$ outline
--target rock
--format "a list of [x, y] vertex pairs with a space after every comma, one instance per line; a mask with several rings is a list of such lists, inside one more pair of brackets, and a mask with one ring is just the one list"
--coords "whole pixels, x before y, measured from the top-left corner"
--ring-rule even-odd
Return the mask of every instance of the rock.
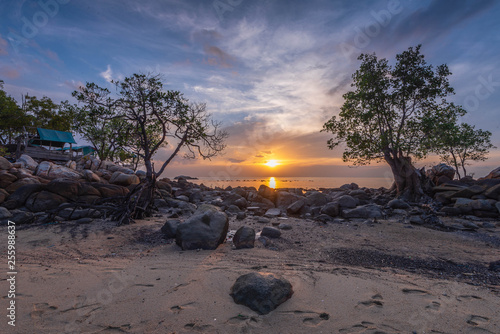
[[4, 207], [0, 207], [0, 220], [7, 219], [7, 218], [11, 218], [13, 216], [11, 212], [7, 209]]
[[331, 217], [337, 217], [340, 213], [340, 207], [339, 203], [335, 202], [331, 202], [322, 207], [320, 212], [323, 214], [325, 214]]
[[333, 217], [330, 216], [326, 214], [321, 214], [313, 219], [320, 222], [325, 223], [333, 221]]
[[45, 185], [39, 184], [29, 184], [23, 186], [19, 188], [13, 193], [9, 196], [8, 200], [4, 205], [9, 209], [14, 209], [23, 206], [28, 198], [32, 193], [39, 192], [45, 188]]
[[359, 200], [349, 195], [342, 195], [344, 196], [340, 196], [338, 199], [334, 200], [343, 208], [355, 208], [359, 202]]
[[241, 212], [241, 211], [236, 214], [236, 219], [239, 220], [244, 220], [247, 216], [245, 212]]
[[300, 199], [291, 204], [287, 207], [287, 213], [292, 214], [296, 214], [303, 208], [306, 203], [304, 199]]
[[492, 171], [485, 177], [483, 178], [488, 179], [500, 179], [500, 166]]
[[289, 224], [284, 223], [280, 223], [278, 226], [278, 229], [283, 230], [292, 230], [292, 226]]
[[58, 212], [58, 216], [59, 216], [67, 220], [77, 220], [83, 218], [99, 218], [101, 215], [100, 211], [93, 209], [79, 209], [67, 208]]
[[270, 222], [270, 220], [266, 218], [260, 217], [257, 219], [257, 223], [264, 224], [269, 224]]
[[279, 229], [272, 227], [267, 226], [262, 229], [261, 236], [264, 236], [270, 238], [278, 238], [281, 236], [281, 232]]
[[239, 207], [241, 209], [245, 209], [248, 205], [248, 203], [246, 199], [241, 196], [237, 194], [230, 194], [223, 200], [222, 204], [226, 206], [235, 205]]
[[254, 230], [254, 229], [251, 228], [246, 226], [241, 226], [236, 232], [233, 238], [233, 244], [235, 245], [236, 249], [253, 248], [254, 248], [255, 238], [256, 234]]
[[44, 190], [40, 192], [32, 194], [27, 200], [25, 205], [30, 211], [35, 212], [45, 212], [45, 211], [57, 208], [61, 204], [67, 202], [67, 199], [59, 195]]
[[38, 176], [49, 179], [64, 178], [75, 179], [79, 179], [83, 176], [78, 172], [69, 168], [63, 166], [57, 165], [47, 161], [43, 161], [43, 162], [39, 164], [35, 171], [35, 175]]
[[9, 193], [5, 190], [0, 188], [0, 204], [2, 204], [7, 198], [8, 196], [9, 198]]
[[35, 216], [32, 212], [20, 210], [15, 209], [17, 210], [11, 210], [12, 215], [11, 220], [15, 222], [17, 224], [15, 225], [27, 224], [32, 222], [35, 220]]
[[264, 217], [269, 218], [275, 218], [280, 216], [281, 214], [281, 210], [278, 208], [270, 208], [272, 209], [268, 209], [264, 215]]
[[106, 184], [99, 183], [95, 183], [91, 185], [100, 192], [100, 196], [106, 198], [124, 196], [128, 194], [130, 190], [126, 188], [118, 185]]
[[77, 220], [76, 219], [76, 224], [88, 224], [94, 221], [93, 220], [93, 219], [89, 217], [83, 217], [85, 218], [81, 218]]
[[161, 231], [166, 239], [171, 239], [176, 237], [177, 230], [178, 226], [182, 223], [178, 220], [167, 220], [166, 222], [161, 229]]
[[409, 223], [415, 225], [422, 225], [426, 222], [419, 216], [411, 216], [409, 220]]
[[101, 180], [99, 176], [90, 170], [86, 169], [87, 170], [83, 170], [83, 176], [87, 181], [92, 182], [100, 182]]
[[172, 187], [168, 182], [162, 181], [157, 181], [156, 186], [157, 184], [158, 189], [166, 191], [169, 194], [173, 193], [172, 192]]
[[229, 226], [228, 218], [225, 213], [218, 211], [216, 207], [213, 207], [216, 209], [208, 210], [202, 213], [197, 212], [186, 221], [178, 226], [176, 236], [176, 242], [183, 250], [204, 249], [215, 249], [224, 242]]
[[489, 265], [488, 269], [491, 271], [498, 272], [500, 272], [500, 260], [498, 261], [490, 262]]
[[498, 200], [500, 197], [500, 184], [498, 184], [496, 185], [491, 187], [487, 189], [484, 193], [485, 196], [492, 199]]
[[409, 204], [404, 201], [400, 199], [392, 199], [388, 204], [389, 207], [393, 209], [401, 209], [406, 210], [411, 208]]
[[460, 190], [454, 194], [454, 197], [461, 198], [470, 198], [474, 196], [480, 194], [485, 191], [485, 188], [479, 185], [474, 185]]
[[492, 200], [478, 199], [477, 200], [473, 200], [471, 203], [471, 206], [473, 210], [490, 211], [492, 211], [496, 212], [496, 208], [489, 202]]
[[275, 203], [276, 199], [276, 194], [275, 190], [265, 185], [261, 185], [258, 190], [258, 194], [262, 197], [267, 199], [274, 203]]
[[225, 211], [229, 213], [237, 214], [237, 213], [241, 212], [240, 208], [238, 206], [234, 205], [230, 205]]
[[310, 206], [319, 206], [317, 207], [324, 206], [328, 201], [326, 195], [320, 192], [316, 191], [312, 191], [307, 195], [306, 199], [306, 203]]
[[468, 214], [472, 213], [472, 202], [475, 200], [464, 198], [457, 198], [456, 203], [455, 201], [454, 208], [455, 208], [459, 209], [462, 214]]
[[110, 180], [108, 181], [112, 184], [114, 184], [127, 187], [128, 186], [135, 184], [139, 184], [140, 180], [138, 176], [133, 174], [125, 174], [119, 171], [115, 171], [112, 175]]
[[189, 197], [185, 195], [180, 195], [176, 197], [177, 200], [185, 202], [189, 202]]
[[345, 184], [341, 186], [340, 185], [340, 189], [347, 190], [355, 190], [359, 189], [359, 187], [356, 183], [353, 183], [349, 184]]
[[451, 180], [453, 180], [453, 179], [455, 175], [455, 170], [454, 168], [443, 163], [437, 165], [432, 167], [431, 171], [432, 171], [434, 177], [437, 177], [444, 176]]
[[500, 202], [496, 202], [498, 203], [495, 203], [495, 206], [499, 213], [500, 213]]
[[68, 169], [76, 170], [76, 162], [71, 160], [69, 161], [65, 164], [65, 167], [70, 168]]
[[0, 188], [6, 189], [4, 188], [6, 188], [17, 180], [17, 177], [14, 175], [4, 170], [0, 170]]
[[361, 189], [356, 189], [358, 190], [353, 190], [349, 192], [349, 195], [358, 199], [365, 200], [369, 200], [370, 198], [370, 194], [368, 194], [365, 190]]
[[292, 286], [289, 281], [270, 273], [251, 273], [240, 276], [232, 287], [230, 295], [231, 295], [235, 303], [243, 305], [262, 315], [267, 314], [275, 309], [281, 304], [290, 298], [293, 294]]
[[368, 204], [368, 205], [359, 206], [359, 207], [352, 209], [344, 210], [343, 213], [343, 217], [346, 218], [382, 218], [384, 215], [382, 209], [377, 205], [372, 204]]
[[289, 206], [302, 198], [302, 197], [296, 194], [291, 193], [287, 191], [279, 191], [277, 192], [276, 201], [276, 206], [281, 209], [286, 210]]
[[35, 171], [38, 165], [39, 164], [28, 155], [24, 154], [23, 153], [17, 161], [18, 162], [20, 162], [26, 168], [30, 170]]
[[16, 169], [18, 170], [12, 173], [19, 179], [28, 178], [33, 178], [33, 174], [30, 170], [22, 168], [18, 169]]
[[455, 222], [459, 223], [464, 227], [467, 229], [471, 230], [475, 230], [479, 229], [479, 226], [472, 222], [468, 220], [462, 219], [456, 219]]
[[444, 207], [439, 211], [445, 213], [447, 215], [452, 216], [456, 216], [461, 214], [462, 212], [459, 208], [451, 207]]
[[13, 167], [11, 163], [5, 158], [1, 156], [0, 157], [0, 170], [9, 170]]
[[30, 178], [26, 178], [15, 181], [6, 188], [6, 191], [10, 193], [14, 193], [16, 190], [25, 185], [34, 184], [40, 184], [40, 181], [36, 180], [38, 179]]
[[80, 184], [78, 181], [71, 179], [54, 179], [50, 183], [46, 185], [46, 190], [64, 197], [72, 201], [76, 201], [78, 197], [79, 193]]

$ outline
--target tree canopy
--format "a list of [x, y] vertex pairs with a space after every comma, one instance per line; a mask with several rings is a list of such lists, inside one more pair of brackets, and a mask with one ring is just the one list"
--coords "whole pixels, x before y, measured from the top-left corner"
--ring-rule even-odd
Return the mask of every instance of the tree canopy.
[[448, 80], [451, 73], [446, 65], [433, 66], [427, 64], [421, 51], [421, 44], [396, 55], [396, 64], [392, 67], [386, 59], [378, 59], [375, 54], [361, 54], [358, 58], [361, 62], [360, 68], [352, 75], [354, 89], [343, 95], [344, 102], [338, 117], [334, 116], [324, 124], [323, 131], [333, 133], [334, 137], [328, 141], [328, 147], [332, 149], [341, 143], [345, 143], [346, 147], [343, 156], [344, 161], [351, 161], [355, 164], [362, 165], [375, 161], [386, 161], [391, 168], [395, 181], [393, 188], [398, 194], [414, 198], [421, 195], [420, 175], [413, 165], [414, 160], [425, 158], [429, 153], [439, 153], [443, 148], [443, 142], [434, 139], [442, 128], [452, 129], [457, 119], [465, 114], [465, 109], [446, 100], [446, 98], [455, 93]]

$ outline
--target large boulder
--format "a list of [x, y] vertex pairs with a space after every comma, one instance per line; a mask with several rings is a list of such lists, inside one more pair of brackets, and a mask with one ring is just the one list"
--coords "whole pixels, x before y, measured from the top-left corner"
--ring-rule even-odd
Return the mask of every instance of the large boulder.
[[347, 209], [343, 211], [343, 216], [346, 218], [381, 218], [385, 215], [384, 214], [383, 210], [377, 205], [371, 204], [367, 204], [369, 205], [365, 205], [357, 207], [353, 209]]
[[112, 184], [114, 184], [122, 186], [128, 186], [141, 183], [140, 182], [140, 180], [138, 176], [134, 174], [126, 174], [119, 171], [115, 171], [112, 175], [110, 180], [108, 181]]
[[474, 201], [474, 200], [466, 198], [457, 198], [454, 205], [454, 208], [458, 209], [463, 214], [468, 214], [472, 213], [472, 204]]
[[340, 213], [340, 207], [339, 203], [335, 202], [330, 202], [323, 206], [321, 210], [321, 214], [325, 214], [331, 217], [337, 217]]
[[38, 179], [32, 178], [23, 178], [25, 179], [20, 179], [16, 181], [9, 185], [6, 189], [6, 191], [10, 193], [14, 193], [16, 190], [25, 185], [32, 184], [40, 184], [40, 182]]
[[355, 208], [359, 202], [359, 200], [349, 195], [345, 195], [341, 196], [335, 200], [342, 208]]
[[8, 170], [12, 168], [12, 164], [5, 158], [1, 156], [0, 157], [0, 170]]
[[500, 179], [500, 166], [492, 171], [485, 177], [483, 178], [488, 179]]
[[237, 249], [254, 248], [255, 238], [256, 234], [254, 229], [250, 227], [246, 226], [241, 226], [236, 232], [233, 238], [233, 243]]
[[39, 184], [30, 184], [24, 185], [20, 187], [13, 193], [9, 196], [7, 201], [3, 205], [9, 209], [14, 209], [23, 206], [30, 195], [34, 193], [42, 191], [45, 187], [45, 185]]
[[100, 194], [103, 198], [118, 197], [127, 195], [129, 193], [129, 189], [128, 188], [117, 185], [107, 184], [93, 183], [92, 186], [100, 192]]
[[301, 198], [288, 206], [287, 209], [287, 213], [291, 214], [295, 214], [299, 212], [304, 207], [306, 203], [305, 199], [303, 199]]
[[50, 179], [64, 178], [75, 179], [79, 179], [83, 176], [78, 172], [69, 168], [63, 166], [57, 165], [47, 161], [43, 161], [43, 162], [39, 164], [35, 171], [35, 175], [45, 178]]
[[163, 235], [166, 239], [171, 239], [176, 237], [177, 230], [178, 226], [182, 223], [178, 220], [167, 220], [163, 227], [162, 226], [161, 231]]
[[53, 209], [57, 208], [59, 205], [67, 202], [67, 199], [59, 195], [44, 190], [38, 193], [33, 193], [27, 200], [25, 205], [27, 209], [33, 212], [42, 212]]
[[265, 185], [261, 185], [258, 190], [258, 194], [264, 198], [268, 199], [269, 200], [274, 203], [276, 202], [276, 193], [275, 189], [273, 189]]
[[455, 169], [452, 167], [443, 163], [442, 163], [435, 166], [433, 166], [431, 170], [435, 177], [445, 176], [451, 180], [453, 180], [455, 173]]
[[316, 191], [312, 191], [306, 195], [306, 203], [310, 206], [321, 206], [325, 205], [328, 201], [326, 195], [320, 192]]
[[494, 186], [487, 189], [484, 193], [485, 196], [492, 199], [499, 200], [500, 198], [500, 184], [498, 184]]
[[81, 187], [80, 183], [76, 180], [70, 179], [54, 179], [50, 183], [46, 185], [46, 190], [64, 197], [72, 201], [77, 200], [79, 193], [79, 188]]
[[240, 276], [232, 287], [230, 295], [231, 295], [235, 303], [244, 305], [256, 312], [263, 315], [272, 311], [287, 300], [293, 295], [293, 291], [291, 283], [287, 280], [279, 277], [271, 273], [250, 273], [245, 275]]
[[101, 180], [99, 176], [90, 170], [89, 169], [85, 169], [84, 171], [83, 169], [83, 176], [87, 181], [92, 182], [100, 182]]
[[202, 213], [199, 209], [186, 221], [178, 226], [176, 234], [176, 243], [184, 250], [202, 249], [211, 250], [216, 249], [219, 245], [223, 243], [226, 237], [229, 226], [229, 221], [227, 216], [225, 213], [221, 212], [215, 207], [207, 208], [209, 205], [205, 205], [205, 209]]
[[279, 191], [277, 192], [276, 201], [276, 206], [281, 209], [285, 210], [286, 209], [292, 204], [298, 200], [302, 198], [302, 197], [296, 194], [291, 193], [287, 191]]
[[14, 175], [4, 170], [0, 170], [0, 188], [6, 189], [4, 188], [6, 188], [17, 180], [17, 177]]
[[18, 162], [19, 162], [26, 168], [33, 171], [37, 169], [38, 163], [34, 160], [28, 155], [24, 154], [23, 153], [17, 161]]
[[388, 206], [393, 209], [401, 209], [406, 210], [411, 208], [410, 205], [403, 200], [399, 199], [394, 199], [388, 202]]

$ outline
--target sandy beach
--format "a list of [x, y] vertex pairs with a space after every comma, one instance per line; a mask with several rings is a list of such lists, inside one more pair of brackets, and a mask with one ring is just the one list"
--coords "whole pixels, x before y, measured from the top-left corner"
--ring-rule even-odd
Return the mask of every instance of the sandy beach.
[[[89, 224], [66, 223], [17, 227], [17, 312], [16, 327], [8, 326], [5, 318], [1, 323], [1, 333], [500, 333], [500, 274], [488, 270], [488, 263], [500, 259], [500, 235], [497, 221], [491, 221], [496, 228], [483, 229], [479, 232], [445, 232], [402, 223], [396, 219], [376, 220], [353, 219], [342, 224], [324, 223], [296, 218], [271, 219], [269, 223], [284, 222], [293, 227], [266, 247], [257, 240], [253, 249], [237, 250], [228, 241], [215, 250], [183, 251], [171, 240], [163, 239], [160, 229], [167, 218], [160, 214], [155, 217], [117, 228], [113, 222], [96, 220]], [[229, 294], [231, 287], [239, 276], [253, 271], [278, 274], [292, 282], [294, 293], [292, 298], [267, 315], [259, 315], [245, 306], [235, 304]], [[242, 221], [230, 219], [230, 231], [245, 224], [259, 231], [264, 225], [251, 216]], [[2, 278], [1, 289], [5, 300], [6, 280]]]

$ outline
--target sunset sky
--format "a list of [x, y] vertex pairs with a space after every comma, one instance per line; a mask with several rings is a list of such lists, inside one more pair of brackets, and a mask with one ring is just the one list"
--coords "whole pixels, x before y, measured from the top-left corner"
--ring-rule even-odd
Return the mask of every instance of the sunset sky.
[[[342, 95], [350, 89], [351, 75], [360, 65], [356, 58], [361, 53], [373, 53], [393, 61], [396, 54], [420, 43], [429, 64], [448, 64], [453, 74], [450, 80], [457, 93], [450, 99], [463, 106], [470, 112], [463, 120], [493, 133], [492, 143], [500, 148], [500, 1], [489, 0], [391, 1], [208, 0], [204, 1], [169, 0], [155, 1], [120, 0], [100, 1], [66, 0], [0, 1], [0, 79], [5, 80], [5, 90], [19, 101], [22, 94], [50, 97], [57, 102], [67, 99], [74, 103], [70, 93], [88, 81], [111, 88], [110, 79], [121, 79], [134, 73], [162, 73], [166, 89], [179, 90], [192, 102], [205, 102], [216, 120], [222, 121], [230, 135], [225, 154], [210, 161], [176, 159], [166, 174], [172, 176], [180, 173], [205, 176], [226, 172], [232, 176], [347, 176], [351, 175], [378, 176], [388, 171], [384, 164], [352, 169], [341, 160], [342, 148], [330, 152], [325, 144], [330, 135], [319, 132], [324, 122], [337, 113], [343, 102]], [[470, 170], [480, 177], [500, 165], [500, 150], [494, 150], [488, 161], [474, 165]], [[168, 155], [167, 148], [155, 157], [160, 160]], [[279, 163], [275, 167], [265, 166], [271, 159]]]

